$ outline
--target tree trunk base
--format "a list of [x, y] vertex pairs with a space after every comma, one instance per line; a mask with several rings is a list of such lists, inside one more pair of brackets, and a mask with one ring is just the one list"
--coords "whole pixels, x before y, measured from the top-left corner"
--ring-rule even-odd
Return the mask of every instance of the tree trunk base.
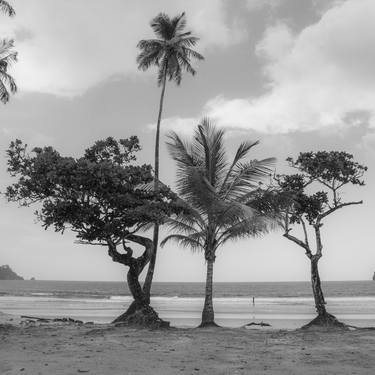
[[214, 322], [203, 322], [196, 328], [200, 328], [215, 327], [221, 327], [218, 325]]
[[315, 327], [334, 328], [344, 329], [348, 329], [347, 325], [341, 322], [334, 316], [328, 313], [320, 315], [319, 315], [310, 322], [302, 327], [300, 328], [305, 329], [307, 329]]
[[139, 306], [134, 301], [129, 307], [127, 311], [115, 319], [112, 323], [118, 326], [131, 326], [136, 327], [157, 329], [162, 328], [170, 328], [170, 323], [161, 319], [153, 308], [149, 305], [143, 305]]

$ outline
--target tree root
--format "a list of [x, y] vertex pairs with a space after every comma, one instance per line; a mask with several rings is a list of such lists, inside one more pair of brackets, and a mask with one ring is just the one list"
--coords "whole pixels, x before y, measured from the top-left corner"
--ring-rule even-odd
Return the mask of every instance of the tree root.
[[263, 322], [262, 320], [260, 323], [255, 322], [251, 322], [245, 325], [245, 327], [253, 326], [257, 326], [266, 327], [264, 326], [268, 327], [271, 327], [271, 324]]
[[303, 329], [307, 329], [315, 327], [328, 328], [336, 328], [345, 330], [349, 330], [349, 326], [344, 323], [340, 322], [336, 317], [328, 313], [323, 314], [319, 315], [310, 322], [300, 328]]
[[220, 327], [219, 325], [214, 322], [207, 322], [203, 323], [203, 322], [196, 328], [200, 328], [215, 327]]
[[161, 319], [153, 308], [149, 305], [137, 305], [136, 303], [132, 303], [126, 312], [117, 317], [112, 323], [118, 326], [130, 326], [144, 328], [150, 328], [154, 329], [165, 328], [170, 328], [170, 323]]

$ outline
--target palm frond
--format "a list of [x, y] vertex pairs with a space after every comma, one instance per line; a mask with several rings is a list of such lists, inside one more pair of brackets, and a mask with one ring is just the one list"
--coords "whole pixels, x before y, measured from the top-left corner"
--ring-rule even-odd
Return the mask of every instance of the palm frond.
[[186, 56], [186, 60], [188, 60], [188, 61], [192, 58], [194, 58], [198, 60], [204, 60], [204, 56], [197, 52], [198, 51], [193, 50], [190, 48], [185, 47], [181, 47], [182, 49], [182, 55]]
[[177, 169], [184, 169], [185, 167], [189, 167], [196, 166], [194, 159], [194, 157], [190, 151], [189, 153], [189, 145], [181, 139], [179, 135], [176, 132], [172, 131], [167, 134], [167, 140], [166, 144], [169, 152], [173, 160], [177, 161]]
[[159, 49], [165, 45], [165, 43], [163, 40], [157, 39], [149, 39], [147, 40], [140, 40], [137, 45], [137, 48], [147, 52], [148, 51], [154, 51], [155, 49]]
[[[184, 69], [187, 72], [194, 76], [196, 73], [195, 69], [192, 67], [189, 61], [184, 55], [178, 54], [177, 53], [176, 57], [178, 61], [178, 65]], [[181, 68], [180, 69], [181, 71]]]
[[1, 80], [0, 78], [0, 99], [4, 104], [8, 102], [9, 100], [10, 95], [8, 90], [7, 88]]
[[188, 236], [177, 234], [171, 234], [173, 235], [169, 235], [162, 240], [160, 244], [162, 248], [167, 242], [172, 241], [176, 242], [179, 245], [183, 247], [190, 248], [194, 253], [194, 251], [203, 250], [205, 245], [198, 240]]
[[5, 54], [6, 55], [9, 54], [9, 53], [14, 46], [14, 40], [12, 39], [2, 39], [0, 42], [0, 57], [3, 58]]
[[8, 102], [10, 97], [10, 93], [14, 94], [17, 90], [17, 86], [12, 76], [8, 74], [8, 67], [13, 63], [17, 61], [17, 53], [10, 51], [14, 44], [13, 40], [5, 40], [0, 41], [0, 99], [4, 104]]
[[138, 64], [138, 69], [143, 70], [147, 70], [152, 66], [159, 66], [159, 62], [163, 57], [164, 51], [161, 49], [153, 49], [155, 50], [143, 51], [138, 55], [136, 60]]
[[14, 9], [8, 2], [4, 0], [0, 0], [0, 11], [1, 11], [7, 15], [11, 17], [15, 16], [15, 14], [16, 14]]
[[258, 185], [272, 174], [274, 165], [276, 160], [274, 157], [261, 160], [253, 160], [249, 162], [236, 164], [222, 189], [225, 193], [225, 197], [229, 199], [237, 199], [244, 195], [248, 192], [260, 186]]
[[258, 210], [259, 206], [249, 203], [252, 199], [255, 203], [258, 197], [255, 193], [259, 182], [271, 173], [275, 160], [271, 158], [260, 160], [245, 161], [249, 151], [259, 142], [245, 142], [240, 145], [232, 162], [228, 164], [223, 141], [224, 131], [216, 129], [209, 119], [204, 119], [197, 127], [192, 142], [186, 142], [173, 132], [168, 135], [168, 149], [177, 166], [177, 191], [179, 195], [191, 209], [186, 211], [181, 217], [174, 218], [170, 226], [171, 232], [178, 232], [170, 236], [185, 246], [197, 246], [196, 242], [191, 244], [188, 239], [200, 242], [202, 248], [205, 244], [213, 244], [214, 248], [230, 240], [261, 235], [277, 227], [279, 223], [277, 214], [270, 210]]
[[257, 214], [251, 218], [238, 221], [234, 224], [222, 232], [218, 240], [219, 244], [222, 245], [229, 241], [237, 240], [246, 238], [251, 237], [260, 237], [270, 232], [279, 228], [278, 222], [269, 217]]
[[204, 118], [198, 126], [194, 139], [193, 148], [205, 166], [206, 177], [213, 188], [216, 189], [218, 181], [221, 179], [225, 171], [226, 163], [226, 155], [223, 143], [224, 131], [216, 128], [208, 118]]
[[[189, 34], [185, 33], [184, 35], [180, 35], [179, 38], [179, 44], [182, 48], [186, 48], [191, 49], [191, 47], [194, 47], [200, 39], [200, 38], [193, 36], [192, 36]], [[203, 57], [202, 55], [201, 57]], [[199, 59], [201, 59], [200, 57]]]
[[177, 85], [180, 85], [182, 77], [182, 72], [181, 65], [179, 61], [178, 56], [177, 54], [173, 54], [168, 60], [168, 64], [167, 75], [169, 80], [172, 81], [176, 82]]
[[221, 187], [221, 192], [225, 188], [228, 180], [232, 175], [233, 174], [233, 170], [238, 164], [249, 152], [253, 147], [259, 144], [259, 141], [251, 142], [246, 141], [246, 142], [241, 143], [237, 150], [234, 158], [231, 165], [228, 170], [225, 177]]
[[151, 27], [158, 38], [166, 40], [171, 39], [172, 36], [173, 38], [173, 26], [171, 25], [171, 21], [168, 15], [164, 13], [160, 13], [155, 17], [153, 18], [150, 24]]
[[174, 34], [180, 33], [185, 29], [186, 25], [186, 21], [185, 12], [184, 12], [179, 16], [174, 17], [171, 21], [171, 24], [174, 30]]

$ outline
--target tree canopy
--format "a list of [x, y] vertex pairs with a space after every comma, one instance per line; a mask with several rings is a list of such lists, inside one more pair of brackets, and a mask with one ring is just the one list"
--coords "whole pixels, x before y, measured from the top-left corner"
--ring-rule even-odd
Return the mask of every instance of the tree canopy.
[[186, 23], [186, 18], [185, 13], [175, 17], [171, 18], [165, 13], [159, 13], [151, 22], [151, 27], [156, 35], [156, 39], [141, 40], [138, 44], [138, 47], [141, 51], [137, 58], [138, 67], [142, 70], [146, 70], [153, 66], [158, 66], [158, 84], [162, 85], [166, 76], [170, 81], [174, 81], [179, 85], [181, 82], [183, 70], [195, 76], [196, 71], [191, 64], [191, 59], [204, 60], [203, 56], [192, 48], [198, 43], [199, 38], [192, 36], [190, 31], [185, 31]]
[[83, 157], [77, 158], [61, 156], [53, 147], [35, 148], [29, 154], [26, 145], [19, 140], [12, 142], [8, 150], [8, 172], [19, 180], [7, 188], [6, 195], [9, 201], [16, 201], [23, 205], [38, 203], [42, 206], [36, 213], [44, 228], [52, 227], [58, 232], [62, 232], [69, 227], [76, 235], [80, 242], [106, 245], [109, 241], [118, 244], [132, 234], [147, 226], [150, 222], [160, 222], [175, 209], [175, 195], [163, 185], [158, 193], [141, 187], [153, 181], [151, 165], [133, 165], [129, 163], [135, 160], [135, 154], [140, 148], [138, 138], [132, 137], [118, 141], [112, 138], [97, 142], [90, 148], [86, 150]]
[[[335, 326], [344, 327], [343, 323], [339, 322], [335, 317], [327, 312], [326, 305], [319, 275], [318, 263], [323, 254], [323, 243], [321, 233], [324, 218], [336, 211], [346, 206], [362, 204], [362, 201], [344, 201], [342, 197], [342, 190], [346, 185], [363, 186], [365, 182], [362, 178], [368, 167], [355, 162], [351, 154], [341, 151], [320, 151], [316, 152], [306, 152], [300, 153], [297, 159], [287, 158], [289, 166], [297, 171], [297, 173], [279, 175], [275, 176], [276, 186], [267, 193], [273, 199], [268, 199], [283, 218], [284, 237], [293, 242], [303, 249], [311, 264], [311, 280], [316, 310], [319, 315], [306, 326], [314, 325]], [[301, 238], [291, 233], [294, 226], [300, 226], [302, 234]], [[315, 241], [310, 241], [312, 232]]]
[[289, 158], [287, 160], [291, 168], [298, 170], [297, 173], [288, 175], [280, 175], [276, 177], [279, 186], [284, 194], [289, 194], [292, 198], [293, 204], [289, 206], [288, 219], [291, 224], [300, 223], [305, 219], [310, 225], [320, 224], [322, 219], [338, 209], [348, 205], [357, 204], [362, 202], [344, 202], [341, 195], [342, 188], [347, 184], [362, 186], [364, 185], [363, 175], [368, 168], [353, 160], [353, 155], [342, 151], [320, 151], [316, 152], [308, 152], [300, 153], [297, 159]]
[[257, 235], [267, 231], [269, 220], [265, 215], [260, 215], [248, 202], [254, 200], [254, 191], [258, 189], [260, 181], [271, 175], [275, 159], [271, 158], [260, 160], [246, 160], [251, 151], [259, 142], [243, 142], [238, 148], [233, 159], [229, 162], [223, 143], [224, 131], [216, 128], [208, 119], [204, 119], [198, 126], [192, 143], [185, 142], [174, 132], [170, 133], [168, 144], [170, 153], [177, 164], [177, 190], [180, 196], [188, 206], [177, 218], [168, 220], [169, 225], [173, 231], [181, 232], [178, 234], [170, 234], [163, 242], [174, 240], [184, 246], [204, 250], [206, 257], [213, 256], [216, 249], [227, 241], [248, 236]]

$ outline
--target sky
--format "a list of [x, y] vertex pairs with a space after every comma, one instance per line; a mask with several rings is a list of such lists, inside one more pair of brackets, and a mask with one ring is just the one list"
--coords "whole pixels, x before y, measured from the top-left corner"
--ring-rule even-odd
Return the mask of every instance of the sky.
[[[161, 11], [173, 16], [185, 11], [188, 29], [201, 39], [196, 48], [206, 58], [196, 66], [196, 77], [185, 75], [180, 86], [168, 83], [166, 91], [162, 127], [161, 158], [161, 179], [174, 188], [175, 169], [164, 144], [165, 134], [172, 129], [188, 138], [201, 118], [206, 115], [226, 131], [227, 154], [232, 156], [236, 147], [244, 139], [261, 141], [250, 157], [255, 158], [277, 157], [277, 170], [287, 172], [285, 159], [304, 151], [343, 150], [353, 154], [356, 161], [369, 166], [364, 187], [347, 187], [343, 199], [364, 200], [364, 205], [344, 208], [330, 216], [322, 229], [324, 250], [320, 266], [322, 280], [369, 280], [375, 270], [375, 250], [373, 245], [375, 162], [375, 26], [375, 1], [371, 0], [184, 0], [106, 0], [65, 0], [11, 0], [17, 13], [15, 19], [0, 15], [0, 38], [14, 38], [20, 61], [10, 69], [20, 89], [7, 105], [0, 105], [0, 192], [12, 182], [6, 171], [6, 149], [12, 139], [19, 138], [31, 146], [51, 145], [64, 155], [80, 156], [94, 141], [111, 136], [123, 138], [138, 134], [142, 147], [138, 161], [152, 163], [155, 128], [160, 92], [156, 82], [156, 70], [137, 71], [137, 41], [153, 37], [149, 21]], [[8, 264], [23, 277], [51, 280], [124, 280], [126, 273], [124, 267], [111, 261], [105, 248], [74, 244], [74, 235], [67, 232], [63, 235], [43, 230], [33, 214], [35, 209], [20, 207], [0, 196], [0, 264]], [[218, 250], [215, 266], [215, 281], [280, 281], [309, 280], [309, 263], [302, 248], [282, 237], [281, 230], [261, 238], [244, 240], [228, 244]], [[205, 281], [204, 255], [169, 244], [159, 251], [154, 281]]]

